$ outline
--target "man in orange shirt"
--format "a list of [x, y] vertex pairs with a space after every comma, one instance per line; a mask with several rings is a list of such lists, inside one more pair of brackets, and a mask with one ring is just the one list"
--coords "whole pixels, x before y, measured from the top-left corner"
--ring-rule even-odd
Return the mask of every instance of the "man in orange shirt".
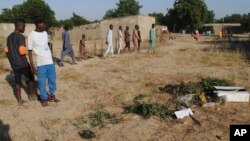
[[17, 94], [16, 96], [19, 104], [23, 104], [24, 102], [24, 100], [22, 100], [21, 95], [22, 75], [24, 75], [27, 79], [29, 90], [28, 96], [29, 100], [35, 100], [36, 98], [36, 96], [34, 94], [34, 76], [31, 70], [30, 65], [27, 60], [26, 55], [26, 48], [25, 39], [22, 33], [24, 33], [25, 29], [25, 22], [21, 20], [19, 20], [15, 22], [15, 31], [10, 34], [7, 39], [7, 45], [4, 50], [8, 58], [12, 68], [14, 72], [15, 78], [15, 87]]

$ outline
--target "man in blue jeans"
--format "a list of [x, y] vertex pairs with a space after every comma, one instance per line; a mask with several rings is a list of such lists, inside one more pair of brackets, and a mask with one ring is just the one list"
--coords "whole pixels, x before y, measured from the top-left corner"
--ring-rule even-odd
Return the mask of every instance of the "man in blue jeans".
[[[38, 75], [38, 85], [40, 92], [40, 98], [42, 106], [49, 106], [49, 102], [57, 102], [61, 101], [59, 100], [55, 97], [56, 87], [56, 77], [55, 66], [53, 62], [51, 51], [48, 45], [48, 35], [46, 31], [45, 32], [46, 27], [46, 23], [44, 19], [38, 19], [34, 22], [36, 27], [34, 32], [33, 30], [28, 37], [28, 48], [29, 52], [28, 53], [32, 71], [33, 73]], [[36, 55], [36, 58], [37, 70], [34, 65], [32, 54], [33, 50]], [[49, 91], [47, 95], [46, 87], [46, 83], [48, 79], [49, 89]]]

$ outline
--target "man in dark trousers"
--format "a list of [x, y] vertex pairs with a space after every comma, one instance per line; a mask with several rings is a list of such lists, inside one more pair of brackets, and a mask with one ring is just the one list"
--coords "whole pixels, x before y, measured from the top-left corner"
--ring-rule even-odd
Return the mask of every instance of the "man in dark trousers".
[[36, 98], [35, 94], [34, 93], [34, 76], [31, 70], [30, 65], [27, 60], [26, 55], [26, 47], [25, 38], [22, 34], [25, 30], [25, 22], [22, 20], [17, 20], [15, 23], [15, 31], [10, 34], [7, 39], [7, 44], [4, 50], [8, 58], [14, 73], [15, 77], [15, 89], [17, 93], [17, 97], [16, 95], [19, 104], [21, 105], [26, 101], [22, 100], [21, 94], [22, 76], [25, 76], [28, 81], [27, 80], [28, 86], [28, 96], [29, 100], [35, 100]]
[[68, 31], [69, 31], [69, 27], [68, 26], [64, 26], [64, 30], [65, 30], [62, 34], [63, 45], [63, 49], [61, 55], [61, 61], [58, 63], [60, 67], [63, 66], [64, 57], [68, 55], [72, 58], [72, 65], [77, 64], [76, 61], [75, 55], [72, 45], [70, 41], [70, 37]]
[[131, 36], [129, 32], [129, 26], [127, 26], [125, 32], [124, 30], [124, 34], [125, 44], [126, 44], [124, 49], [124, 51], [127, 47], [130, 53], [130, 36]]

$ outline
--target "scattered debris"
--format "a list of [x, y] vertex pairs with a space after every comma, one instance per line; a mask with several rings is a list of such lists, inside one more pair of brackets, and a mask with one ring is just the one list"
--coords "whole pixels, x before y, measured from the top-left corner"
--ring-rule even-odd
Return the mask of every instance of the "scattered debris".
[[226, 102], [249, 102], [249, 95], [250, 95], [244, 87], [224, 87], [216, 86], [214, 87], [215, 89], [214, 93], [216, 93], [218, 97], [222, 97], [222, 99]]
[[206, 103], [202, 105], [203, 108], [207, 108], [214, 107], [219, 104], [214, 102], [208, 102], [210, 103]]
[[187, 116], [192, 115], [193, 115], [193, 113], [191, 109], [189, 108], [185, 108], [187, 109], [178, 110], [180, 111], [175, 111], [174, 114], [176, 115], [177, 119], [181, 119]]
[[189, 107], [193, 105], [197, 104], [198, 100], [197, 99], [197, 95], [195, 94], [186, 94], [188, 95], [181, 96], [176, 99], [178, 103], [179, 103], [186, 106], [187, 107]]
[[95, 133], [93, 131], [89, 130], [84, 130], [80, 132], [77, 133], [83, 138], [86, 139], [90, 139], [96, 137]]
[[198, 95], [198, 97], [202, 104], [208, 103], [207, 102], [206, 97], [204, 93], [202, 93]]
[[190, 114], [191, 115], [189, 115], [194, 122], [200, 126], [201, 126], [201, 122], [195, 118], [195, 117]]

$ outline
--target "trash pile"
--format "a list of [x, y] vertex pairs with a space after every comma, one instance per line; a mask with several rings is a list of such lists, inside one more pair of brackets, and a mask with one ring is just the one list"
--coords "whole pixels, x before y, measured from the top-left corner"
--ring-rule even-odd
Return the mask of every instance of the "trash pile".
[[186, 116], [193, 115], [192, 111], [189, 107], [199, 106], [205, 108], [213, 107], [220, 104], [228, 102], [249, 102], [249, 94], [245, 88], [243, 87], [235, 87], [233, 83], [229, 81], [208, 77], [210, 78], [203, 78], [200, 82], [196, 83], [190, 82], [186, 83], [182, 83], [178, 85], [167, 85], [164, 87], [159, 88], [159, 90], [163, 93], [167, 93], [172, 94], [174, 98], [174, 102], [175, 102], [181, 105], [182, 107], [178, 109], [175, 113], [175, 116], [179, 119], [180, 117], [180, 119]]

